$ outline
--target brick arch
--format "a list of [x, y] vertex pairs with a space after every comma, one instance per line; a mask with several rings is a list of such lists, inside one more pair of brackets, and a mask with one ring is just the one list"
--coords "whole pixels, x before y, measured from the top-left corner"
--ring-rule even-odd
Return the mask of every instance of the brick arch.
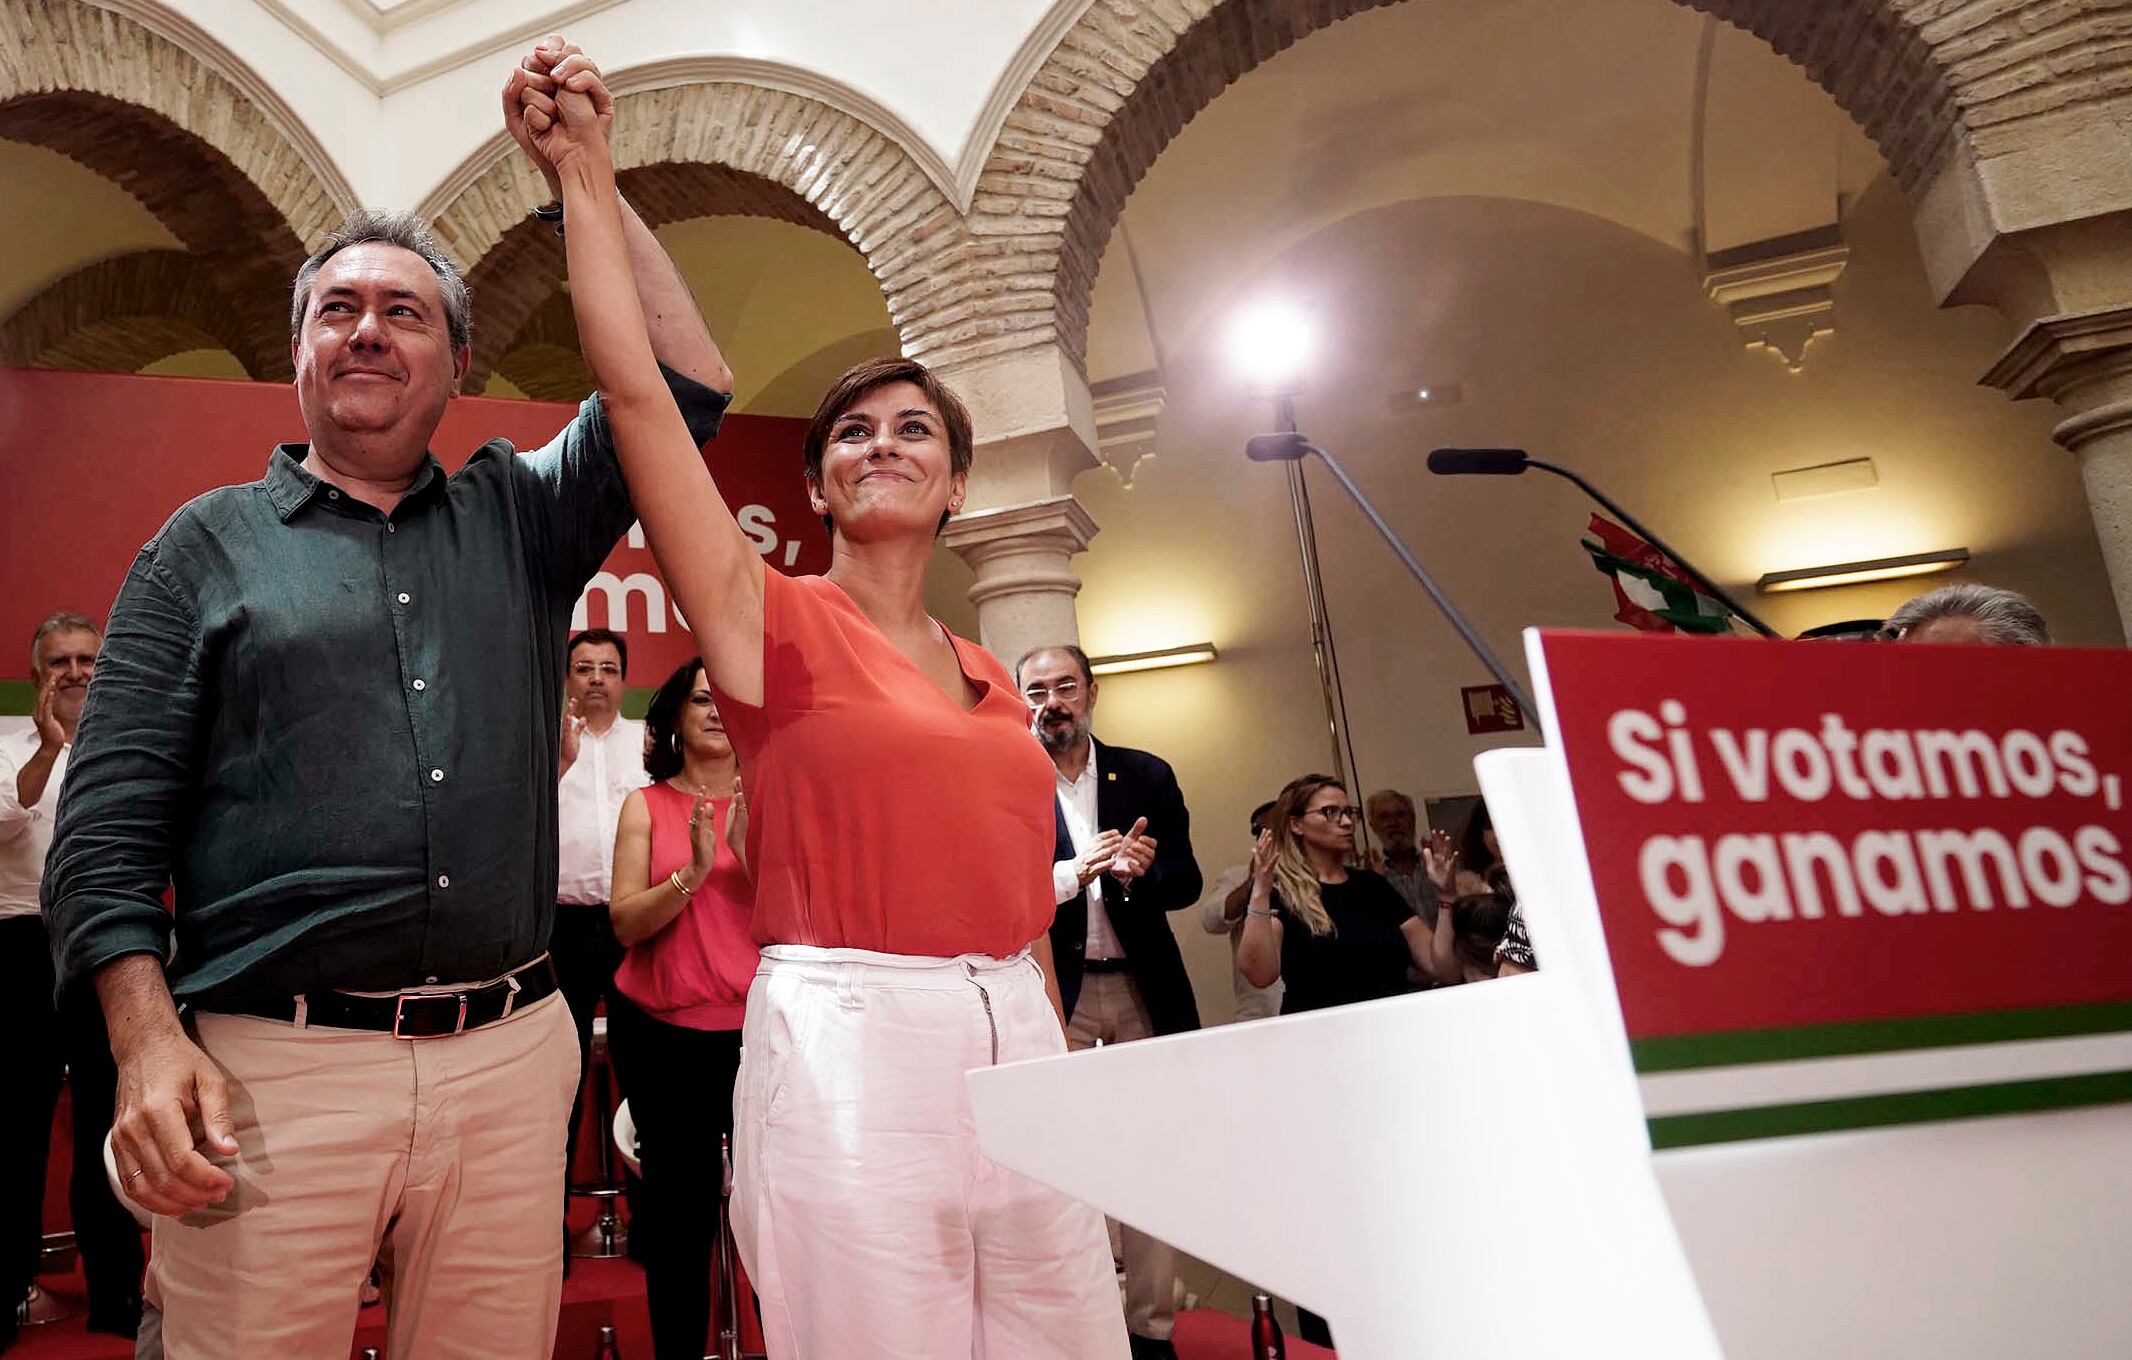
[[[857, 249], [881, 286], [906, 345], [941, 324], [940, 305], [927, 286], [944, 275], [962, 240], [960, 216], [941, 187], [897, 141], [852, 114], [809, 96], [734, 81], [710, 80], [618, 94], [614, 153], [626, 192], [651, 224], [720, 212], [772, 216], [831, 233]], [[468, 268], [476, 306], [475, 375], [485, 375], [529, 318], [551, 297], [563, 274], [560, 244], [549, 230], [527, 220], [527, 209], [547, 195], [538, 175], [506, 139], [492, 141], [453, 181], [464, 186], [424, 208], [448, 249]], [[625, 92], [630, 78], [624, 72], [611, 82]]]
[[[562, 287], [566, 268], [562, 242], [550, 228], [522, 214], [469, 273], [475, 307], [475, 340], [470, 382], [480, 382], [513, 350], [536, 339], [525, 332], [560, 304], [560, 324], [549, 323], [550, 338], [576, 348], [575, 329]], [[834, 222], [819, 208], [791, 190], [763, 177], [720, 164], [663, 162], [620, 171], [620, 188], [648, 224], [654, 227], [706, 216], [754, 216], [789, 222], [849, 243]]]
[[[963, 358], [1054, 342], [1081, 361], [1097, 265], [1128, 195], [1175, 135], [1231, 83], [1296, 41], [1343, 19], [1399, 0], [1174, 0], [1159, 6], [1091, 5], [1043, 62], [1007, 116], [980, 177], [968, 220], [969, 254], [1011, 285], [993, 305], [1025, 319], [1022, 327], [980, 339]], [[2086, 7], [2057, 0], [2005, 0], [1958, 6], [1910, 0], [1677, 0], [1757, 35], [1820, 84], [1873, 139], [1913, 199], [1961, 147], [1981, 156], [2011, 128], [2077, 103], [2110, 97], [2132, 71], [2132, 50]]]
[[0, 136], [57, 150], [127, 189], [177, 237], [234, 300], [243, 326], [231, 348], [258, 378], [288, 377], [286, 305], [288, 284], [308, 247], [333, 227], [354, 196], [315, 145], [257, 79], [200, 34], [183, 47], [124, 14], [70, 0], [0, 0]]
[[568, 294], [559, 291], [538, 307], [508, 342], [492, 368], [532, 399], [551, 401], [579, 401], [594, 389], [592, 374], [582, 357], [574, 315]]
[[254, 379], [288, 368], [285, 310], [279, 340], [263, 351], [254, 346], [256, 327], [248, 322], [243, 305], [201, 259], [180, 250], [142, 250], [91, 264], [49, 285], [0, 325], [0, 365], [135, 372], [173, 354], [200, 348], [227, 349]]

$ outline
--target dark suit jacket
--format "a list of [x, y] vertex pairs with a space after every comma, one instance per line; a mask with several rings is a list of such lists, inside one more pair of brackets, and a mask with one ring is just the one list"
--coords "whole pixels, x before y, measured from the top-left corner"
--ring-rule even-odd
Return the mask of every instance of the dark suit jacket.
[[[1196, 904], [1204, 883], [1189, 840], [1189, 814], [1170, 765], [1150, 753], [1096, 743], [1098, 828], [1126, 832], [1142, 816], [1147, 818], [1146, 834], [1156, 838], [1156, 856], [1147, 873], [1132, 883], [1129, 898], [1121, 901], [1116, 879], [1105, 879], [1105, 906], [1157, 1035], [1198, 1029], [1196, 1003], [1167, 914]], [[1087, 890], [1058, 907], [1050, 932], [1064, 1008], [1070, 1018], [1080, 990], [1088, 932], [1089, 895]], [[1076, 858], [1061, 806], [1055, 802], [1056, 836], [1054, 862]]]

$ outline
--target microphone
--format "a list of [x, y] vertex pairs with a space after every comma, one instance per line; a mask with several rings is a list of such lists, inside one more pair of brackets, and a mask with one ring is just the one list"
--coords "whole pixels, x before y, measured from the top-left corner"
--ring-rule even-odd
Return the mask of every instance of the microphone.
[[[1539, 723], [1539, 710], [1524, 689], [1443, 590], [1332, 455], [1300, 433], [1291, 432], [1254, 436], [1246, 441], [1246, 455], [1256, 462], [1298, 462], [1314, 454], [1347, 492], [1477, 658], [1512, 697], [1522, 711]], [[1523, 459], [1521, 450], [1474, 450], [1479, 453], [1507, 453]], [[1316, 571], [1310, 556], [1306, 553], [1306, 574]]]
[[1701, 590], [1727, 607], [1753, 630], [1764, 637], [1782, 636], [1737, 601], [1696, 566], [1574, 470], [1528, 456], [1522, 449], [1438, 448], [1427, 456], [1428, 471], [1441, 475], [1481, 474], [1490, 475], [1517, 475], [1529, 467], [1551, 472], [1573, 483], [1627, 527], [1671, 560]]
[[1427, 465], [1430, 472], [1441, 475], [1519, 475], [1532, 465], [1524, 450], [1512, 448], [1439, 448], [1428, 454]]
[[1259, 435], [1251, 438], [1246, 443], [1246, 456], [1255, 461], [1267, 462], [1280, 461], [1300, 461], [1311, 447], [1301, 434], [1291, 432]]

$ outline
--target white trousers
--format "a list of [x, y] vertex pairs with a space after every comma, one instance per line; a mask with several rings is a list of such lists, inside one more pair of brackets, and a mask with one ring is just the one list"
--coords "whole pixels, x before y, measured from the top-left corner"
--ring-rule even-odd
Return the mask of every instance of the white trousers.
[[977, 1143], [963, 1075], [974, 1067], [1065, 1052], [1064, 1036], [1030, 957], [936, 959], [800, 946], [768, 946], [749, 994], [736, 1092], [736, 1181], [732, 1216], [740, 1253], [760, 1301], [767, 1349], [773, 1360], [1115, 1360], [1129, 1353], [1124, 1320], [1101, 1214], [984, 1158]]

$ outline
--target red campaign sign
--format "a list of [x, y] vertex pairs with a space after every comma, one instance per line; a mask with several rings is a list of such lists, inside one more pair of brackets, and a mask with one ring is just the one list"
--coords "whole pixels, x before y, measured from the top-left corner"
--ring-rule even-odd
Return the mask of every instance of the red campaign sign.
[[2124, 775], [2132, 769], [2132, 655], [2122, 651], [1821, 643], [1550, 633], [1541, 637], [1559, 744], [1564, 751], [1631, 1039], [2132, 1001], [2132, 873], [2128, 873]]
[[[258, 479], [275, 444], [306, 439], [293, 387], [287, 385], [25, 369], [0, 369], [0, 463], [7, 493], [0, 500], [0, 544], [5, 544], [8, 588], [0, 597], [0, 642], [18, 638], [25, 668], [28, 641], [37, 622], [56, 608], [104, 617], [137, 550], [182, 503], [209, 489]], [[740, 523], [770, 564], [798, 575], [828, 567], [828, 539], [806, 502], [801, 476], [802, 420], [737, 415], [729, 416], [705, 455]], [[614, 551], [578, 606], [579, 626], [614, 626], [631, 644], [629, 683], [654, 686], [693, 651], [640, 534], [633, 530]], [[571, 404], [464, 397], [449, 403], [432, 446], [447, 470], [455, 470], [486, 440], [502, 436], [522, 450], [546, 443], [576, 412]]]

